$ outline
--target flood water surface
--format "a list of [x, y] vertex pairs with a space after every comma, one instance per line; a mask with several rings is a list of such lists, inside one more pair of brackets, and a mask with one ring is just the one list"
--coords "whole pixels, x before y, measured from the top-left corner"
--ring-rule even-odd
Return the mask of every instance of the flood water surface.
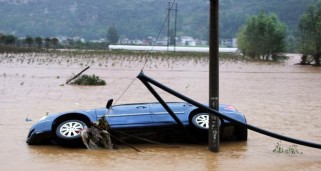
[[[136, 102], [152, 102], [156, 101], [139, 80], [135, 79], [143, 65], [138, 62], [123, 62], [122, 64], [98, 63], [93, 63], [86, 74], [95, 74], [106, 81], [108, 85], [99, 87], [65, 85], [66, 80], [83, 69], [82, 65], [69, 65], [53, 63], [42, 63], [12, 62], [6, 56], [2, 54], [0, 66], [0, 109], [1, 113], [0, 126], [0, 133], [2, 137], [0, 141], [0, 170], [130, 170], [134, 171], [149, 170], [189, 170], [193, 171], [210, 170], [321, 170], [321, 150], [298, 145], [299, 154], [274, 153], [273, 150], [278, 142], [285, 148], [294, 144], [271, 138], [249, 130], [248, 142], [221, 142], [220, 153], [209, 152], [207, 145], [183, 144], [158, 145], [152, 144], [134, 144], [142, 152], [137, 152], [123, 144], [119, 150], [101, 150], [71, 149], [53, 145], [29, 146], [25, 143], [28, 131], [32, 124], [47, 113], [52, 113], [77, 109], [91, 109], [105, 106], [108, 99], [114, 98], [118, 104]], [[282, 64], [220, 62], [220, 103], [232, 104], [246, 116], [248, 123], [283, 135], [317, 143], [321, 143], [321, 90], [321, 67], [292, 65], [299, 62], [299, 56], [291, 55], [290, 60]], [[144, 69], [145, 74], [162, 83], [200, 102], [208, 103], [208, 64], [204, 62], [182, 61], [177, 60], [170, 64], [158, 61], [151, 61]], [[159, 91], [166, 101], [177, 101], [175, 97]], [[26, 118], [33, 120], [26, 122]]]

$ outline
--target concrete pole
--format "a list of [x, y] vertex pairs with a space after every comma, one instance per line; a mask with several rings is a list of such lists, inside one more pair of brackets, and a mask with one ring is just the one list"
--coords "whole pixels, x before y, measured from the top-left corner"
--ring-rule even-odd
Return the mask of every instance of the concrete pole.
[[176, 40], [177, 26], [177, 20], [178, 6], [176, 2], [175, 4], [175, 22], [174, 37], [174, 52], [176, 52]]
[[[210, 31], [209, 40], [209, 107], [218, 111], [219, 107], [219, 26], [218, 28], [219, 22], [219, 0], [210, 0], [210, 26], [209, 33]], [[220, 142], [220, 122], [219, 118], [213, 115], [209, 115], [209, 122], [208, 141], [209, 139], [208, 146], [209, 150], [213, 152], [219, 152]]]
[[168, 21], [167, 26], [167, 51], [169, 51], [170, 41], [170, 19], [171, 15], [170, 17], [171, 13], [171, 2], [168, 2], [168, 10], [167, 23]]

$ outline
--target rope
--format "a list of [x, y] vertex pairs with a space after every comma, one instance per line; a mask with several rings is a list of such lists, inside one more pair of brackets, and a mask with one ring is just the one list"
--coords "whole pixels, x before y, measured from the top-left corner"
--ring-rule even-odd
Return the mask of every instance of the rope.
[[[156, 45], [157, 41], [158, 40], [163, 29], [167, 21], [170, 16], [169, 17], [169, 12], [166, 16], [166, 17], [161, 27], [161, 29], [160, 29], [156, 38], [156, 40], [152, 46], [152, 47], [147, 57], [149, 57], [151, 53], [153, 50], [153, 49]], [[142, 68], [141, 67], [141, 71], [143, 71], [148, 61], [148, 60], [147, 58]], [[176, 1], [177, 0], [173, 0], [172, 4], [170, 8], [171, 9], [172, 9]]]
[[[157, 35], [156, 40], [152, 46], [152, 47], [148, 54], [144, 64], [141, 69], [141, 71], [143, 71], [148, 61], [148, 59], [150, 56], [152, 52], [154, 47], [156, 46], [157, 40], [158, 40], [163, 29], [167, 21], [170, 16], [169, 17], [169, 12], [166, 16], [166, 17], [162, 25], [160, 30], [159, 31]], [[120, 99], [128, 90], [134, 82], [135, 82], [137, 78], [135, 77], [131, 82], [126, 88], [123, 92], [117, 99], [115, 102], [116, 105], [117, 103]], [[172, 9], [176, 1], [177, 0], [173, 0], [172, 4], [170, 8]]]
[[136, 80], [136, 76], [131, 82], [122, 93], [117, 99], [115, 102], [116, 105], [117, 103], [120, 99], [127, 91]]

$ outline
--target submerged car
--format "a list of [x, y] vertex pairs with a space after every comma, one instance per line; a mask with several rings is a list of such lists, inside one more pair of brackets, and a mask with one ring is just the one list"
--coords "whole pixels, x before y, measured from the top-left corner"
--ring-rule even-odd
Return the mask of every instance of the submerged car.
[[[167, 135], [174, 131], [165, 128], [178, 129], [178, 124], [160, 103], [140, 103], [116, 105], [112, 106], [112, 100], [109, 100], [106, 108], [100, 108], [89, 110], [81, 110], [57, 113], [48, 115], [43, 117], [31, 127], [26, 140], [27, 144], [31, 145], [35, 145], [47, 143], [56, 143], [60, 145], [73, 145], [81, 142], [81, 130], [88, 126], [89, 128], [92, 123], [96, 123], [100, 118], [105, 115], [107, 120], [110, 125], [111, 133], [113, 130], [122, 131], [126, 131], [132, 133], [136, 130], [145, 132], [159, 130], [166, 131]], [[209, 114], [204, 112], [195, 106], [185, 102], [168, 102], [167, 104], [188, 131], [190, 131], [197, 137], [203, 136], [204, 139], [208, 137], [203, 133], [207, 133], [208, 127]], [[236, 125], [226, 120], [221, 120], [221, 137], [232, 137], [240, 141], [247, 141], [247, 129]], [[219, 112], [241, 122], [246, 123], [245, 116], [230, 105], [221, 104], [219, 107]]]

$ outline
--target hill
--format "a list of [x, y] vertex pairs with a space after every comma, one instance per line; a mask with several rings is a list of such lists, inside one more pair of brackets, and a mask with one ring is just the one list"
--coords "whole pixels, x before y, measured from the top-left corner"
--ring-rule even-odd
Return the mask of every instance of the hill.
[[[97, 0], [93, 1], [87, 0], [20, 0], [0, 0], [0, 32], [7, 34], [14, 34], [20, 37], [28, 35], [45, 37], [64, 36], [73, 37], [78, 36], [87, 39], [97, 39], [106, 37], [107, 29], [111, 26], [115, 26], [119, 34], [133, 39], [138, 38], [142, 39], [148, 36], [156, 37], [163, 24], [167, 14], [168, 2], [156, 0], [139, 0], [135, 1], [121, 0]], [[286, 23], [290, 31], [295, 30], [299, 16], [305, 11], [309, 4], [316, 2], [318, 0], [272, 0], [268, 1], [264, 0], [220, 0], [220, 38], [233, 38], [242, 24], [246, 21], [249, 16], [258, 14], [260, 10], [276, 13], [282, 21]], [[206, 39], [208, 34], [209, 6], [209, 0], [175, 0], [178, 4], [177, 27], [177, 35], [189, 35], [195, 38]], [[171, 24], [174, 20], [174, 11], [172, 10]], [[166, 35], [166, 25], [161, 35]]]

